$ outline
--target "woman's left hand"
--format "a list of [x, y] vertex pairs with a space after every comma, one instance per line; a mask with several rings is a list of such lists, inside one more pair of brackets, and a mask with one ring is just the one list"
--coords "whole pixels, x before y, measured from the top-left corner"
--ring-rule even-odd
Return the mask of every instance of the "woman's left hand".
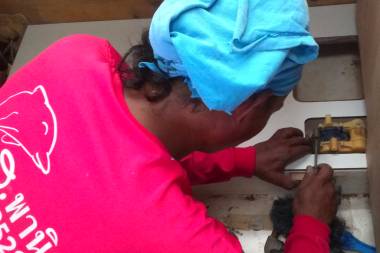
[[268, 140], [254, 146], [256, 149], [256, 165], [255, 174], [258, 178], [287, 189], [291, 189], [296, 186], [296, 182], [292, 180], [290, 176], [284, 174], [285, 167], [292, 162], [310, 153], [312, 149], [309, 140], [303, 136], [303, 132], [301, 130], [294, 128], [284, 128], [279, 130]]

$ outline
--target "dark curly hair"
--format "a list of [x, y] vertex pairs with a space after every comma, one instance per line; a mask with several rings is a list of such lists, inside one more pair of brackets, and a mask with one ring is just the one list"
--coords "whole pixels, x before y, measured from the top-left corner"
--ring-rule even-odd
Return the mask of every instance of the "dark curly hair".
[[[288, 196], [283, 198], [280, 198], [274, 201], [272, 208], [270, 212], [270, 217], [273, 224], [273, 230], [277, 232], [277, 234], [287, 237], [293, 225], [293, 219], [294, 215], [293, 210], [293, 197]], [[330, 239], [330, 245], [331, 253], [344, 253], [341, 239], [346, 228], [345, 221], [337, 217], [336, 216], [329, 225], [331, 230]]]
[[157, 65], [154, 55], [152, 47], [149, 40], [148, 31], [144, 31], [141, 38], [141, 43], [130, 48], [128, 52], [124, 56], [119, 64], [118, 69], [125, 89], [129, 89], [142, 90], [147, 100], [151, 102], [155, 102], [160, 101], [166, 97], [171, 93], [174, 82], [181, 80], [182, 82], [184, 78], [170, 78], [163, 73], [156, 73], [147, 68], [141, 68], [137, 65], [142, 61], [151, 62]]

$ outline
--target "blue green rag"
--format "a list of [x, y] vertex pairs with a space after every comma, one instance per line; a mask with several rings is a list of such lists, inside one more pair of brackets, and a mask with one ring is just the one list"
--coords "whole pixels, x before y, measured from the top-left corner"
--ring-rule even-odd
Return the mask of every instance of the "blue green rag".
[[169, 77], [184, 77], [194, 98], [200, 98], [210, 110], [217, 110], [231, 113], [242, 103], [252, 95], [266, 89], [270, 89], [276, 96], [286, 96], [300, 80], [303, 65], [317, 58], [319, 49], [318, 45], [308, 31], [309, 18], [306, 0], [165, 0], [156, 12], [152, 20], [149, 32], [149, 37], [154, 53], [156, 62], [142, 62], [138, 65], [142, 68], [146, 67]]

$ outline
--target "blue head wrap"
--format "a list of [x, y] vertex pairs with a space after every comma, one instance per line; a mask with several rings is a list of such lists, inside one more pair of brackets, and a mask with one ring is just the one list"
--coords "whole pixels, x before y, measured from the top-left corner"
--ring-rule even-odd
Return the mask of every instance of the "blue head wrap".
[[150, 29], [149, 36], [157, 64], [142, 61], [139, 66], [149, 68], [154, 71], [163, 73], [169, 77], [184, 77], [191, 91], [194, 98], [200, 98], [210, 110], [219, 110], [230, 113], [252, 95], [265, 89], [271, 89], [275, 95], [284, 96], [290, 92], [301, 78], [302, 66], [318, 57], [318, 46], [308, 31], [309, 18], [306, 0], [165, 0], [161, 5], [153, 17]]

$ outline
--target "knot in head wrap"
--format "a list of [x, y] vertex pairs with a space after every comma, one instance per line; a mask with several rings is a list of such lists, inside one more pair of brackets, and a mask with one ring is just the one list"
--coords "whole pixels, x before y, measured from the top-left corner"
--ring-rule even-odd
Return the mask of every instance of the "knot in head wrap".
[[169, 77], [184, 77], [194, 98], [200, 98], [210, 110], [218, 110], [230, 113], [252, 95], [265, 89], [270, 89], [275, 95], [284, 96], [290, 92], [301, 78], [302, 66], [318, 57], [318, 46], [308, 31], [309, 18], [306, 0], [165, 0], [154, 15], [150, 28], [149, 37], [157, 63], [141, 62], [139, 66], [149, 68], [154, 71], [163, 73]]

